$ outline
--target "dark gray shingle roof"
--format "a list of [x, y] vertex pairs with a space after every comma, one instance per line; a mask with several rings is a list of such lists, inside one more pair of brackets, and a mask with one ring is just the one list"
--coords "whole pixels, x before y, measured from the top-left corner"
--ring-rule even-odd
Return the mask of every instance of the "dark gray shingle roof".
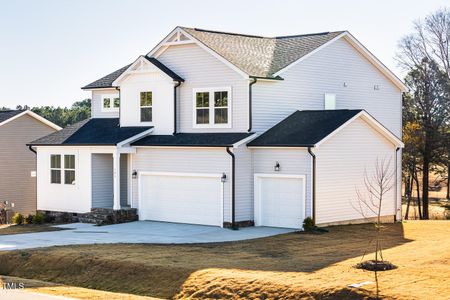
[[132, 143], [132, 146], [174, 146], [197, 147], [224, 147], [231, 146], [241, 140], [253, 135], [253, 133], [244, 132], [242, 133], [181, 133], [174, 135], [150, 135]]
[[5, 111], [0, 111], [0, 123], [1, 123], [25, 111], [23, 110], [3, 110]]
[[[81, 88], [86, 89], [105, 88], [112, 87], [112, 83], [123, 73], [133, 64], [130, 64], [126, 66], [91, 83]], [[177, 81], [184, 81], [184, 79], [179, 76], [155, 58], [145, 56], [146, 59], [155, 66], [174, 80]]]
[[224, 58], [249, 75], [257, 77], [273, 77], [274, 74], [332, 39], [343, 33], [345, 31], [329, 32], [291, 36], [269, 37], [255, 36], [206, 30], [194, 28], [180, 27], [184, 30]]
[[305, 110], [295, 112], [248, 144], [248, 146], [260, 146], [283, 147], [312, 147], [353, 117], [363, 110]]
[[115, 145], [146, 130], [147, 130], [153, 127], [119, 127], [119, 118], [94, 118], [92, 119], [87, 119], [67, 127], [61, 130], [31, 142], [30, 145], [73, 145]]

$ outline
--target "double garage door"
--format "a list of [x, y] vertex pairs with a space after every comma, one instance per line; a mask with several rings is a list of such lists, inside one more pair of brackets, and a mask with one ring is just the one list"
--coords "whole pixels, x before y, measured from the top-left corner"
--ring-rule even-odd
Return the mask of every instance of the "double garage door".
[[[148, 220], [222, 226], [223, 222], [223, 184], [219, 174], [191, 174], [169, 173], [143, 173], [140, 177], [140, 195], [139, 212], [141, 220]], [[254, 218], [256, 226], [282, 227], [289, 228], [301, 228], [305, 213], [305, 177], [300, 175], [256, 174], [254, 182], [255, 186], [254, 194], [255, 204]]]
[[140, 177], [140, 195], [139, 212], [141, 220], [149, 220], [207, 225], [222, 226], [223, 222], [222, 210], [223, 204], [223, 184], [221, 181], [221, 174], [192, 174], [170, 173], [143, 173]]

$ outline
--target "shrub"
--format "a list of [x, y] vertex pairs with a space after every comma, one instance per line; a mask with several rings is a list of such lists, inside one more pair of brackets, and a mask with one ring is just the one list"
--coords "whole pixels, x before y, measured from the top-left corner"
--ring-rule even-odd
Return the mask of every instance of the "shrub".
[[45, 218], [43, 214], [39, 213], [35, 213], [37, 214], [33, 216], [32, 221], [33, 224], [40, 224], [44, 223], [44, 218]]
[[13, 224], [20, 225], [24, 223], [24, 219], [23, 215], [19, 213], [15, 213], [12, 218], [12, 222]]
[[315, 229], [316, 228], [313, 220], [311, 217], [308, 217], [304, 219], [303, 224], [303, 229], [306, 231], [311, 231]]
[[34, 215], [30, 214], [28, 216], [24, 218], [24, 223], [27, 224], [32, 224], [33, 216]]

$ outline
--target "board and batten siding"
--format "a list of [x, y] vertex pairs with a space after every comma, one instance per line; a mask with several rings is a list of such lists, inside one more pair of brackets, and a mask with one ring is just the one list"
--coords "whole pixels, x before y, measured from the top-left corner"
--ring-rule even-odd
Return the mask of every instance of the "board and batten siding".
[[[345, 40], [341, 38], [298, 63], [280, 75], [285, 80], [272, 82], [260, 81], [253, 85], [253, 129], [257, 132], [264, 132], [297, 110], [319, 110], [324, 109], [324, 93], [336, 93], [336, 109], [364, 109], [374, 117], [397, 136], [401, 138], [401, 91], [374, 66], [368, 61], [351, 45]], [[379, 90], [375, 90], [374, 85], [379, 85]]]
[[112, 154], [97, 154], [93, 153], [92, 156], [92, 208], [113, 208], [113, 161]]
[[[390, 162], [390, 172], [394, 171], [396, 147], [383, 136], [362, 119], [358, 118], [324, 142], [324, 143], [314, 150], [317, 158], [316, 162], [317, 166], [316, 187], [317, 192], [316, 201], [316, 223], [318, 224], [363, 219], [364, 217], [361, 213], [356, 193], [357, 189], [366, 196], [367, 191], [364, 185], [365, 170], [369, 176], [373, 175], [377, 159]], [[383, 197], [382, 216], [391, 216], [396, 214], [395, 188], [393, 188]], [[365, 211], [365, 217], [375, 217], [373, 213]], [[392, 184], [395, 185], [395, 178], [392, 178]]]
[[[296, 148], [282, 148], [278, 149], [272, 148], [273, 149], [263, 148], [251, 148], [253, 155], [253, 167], [254, 173], [270, 174], [297, 175], [305, 175], [306, 179], [306, 191], [305, 216], [311, 216], [311, 179], [312, 161], [310, 155], [306, 149]], [[274, 167], [277, 161], [280, 163], [280, 171], [275, 171]], [[254, 178], [252, 178], [252, 187], [253, 185]], [[252, 191], [252, 199], [253, 197], [253, 189]]]
[[[177, 110], [178, 126], [177, 131], [182, 132], [245, 132], [248, 128], [248, 80], [244, 79], [242, 76], [206, 51], [195, 44], [171, 46], [156, 58], [186, 81], [178, 88], [178, 105]], [[198, 88], [210, 88], [208, 87], [219, 88], [231, 87], [231, 103], [232, 117], [231, 124], [232, 128], [193, 128], [194, 103], [193, 94], [193, 89]]]
[[28, 214], [35, 213], [36, 207], [36, 177], [31, 177], [31, 172], [36, 170], [36, 155], [27, 148], [26, 144], [32, 141], [57, 131], [32, 117], [26, 114], [1, 126], [0, 127], [0, 201], [6, 201], [14, 203], [14, 210], [23, 214]]
[[119, 113], [118, 111], [112, 112], [110, 112], [102, 110], [103, 103], [102, 102], [102, 96], [105, 95], [115, 95], [119, 98], [119, 92], [115, 89], [102, 89], [100, 90], [94, 90], [92, 91], [91, 112], [91, 117], [94, 118], [117, 118], [119, 117]]
[[[231, 175], [231, 158], [224, 148], [219, 148], [203, 149], [198, 148], [194, 149], [190, 148], [151, 148], [137, 147], [137, 152], [132, 154], [132, 169], [141, 172], [147, 171], [154, 172], [194, 173], [209, 173], [220, 174], [225, 173], [227, 176], [227, 180], [224, 184], [224, 222], [230, 222], [231, 195], [230, 191]], [[132, 207], [138, 208], [138, 179], [132, 179]], [[184, 196], [180, 192], [180, 197]]]

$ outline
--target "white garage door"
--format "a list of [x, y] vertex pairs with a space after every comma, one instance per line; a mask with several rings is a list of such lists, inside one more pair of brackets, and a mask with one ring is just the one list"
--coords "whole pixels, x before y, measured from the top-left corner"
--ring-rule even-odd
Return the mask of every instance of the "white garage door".
[[141, 220], [149, 220], [184, 223], [221, 226], [223, 225], [222, 210], [222, 183], [220, 179], [221, 175], [213, 174], [186, 174], [164, 173], [147, 174], [142, 173], [140, 183], [140, 194], [139, 214]]
[[255, 224], [258, 226], [283, 227], [288, 228], [301, 228], [305, 215], [305, 177], [301, 175], [283, 175], [261, 174], [255, 174]]

